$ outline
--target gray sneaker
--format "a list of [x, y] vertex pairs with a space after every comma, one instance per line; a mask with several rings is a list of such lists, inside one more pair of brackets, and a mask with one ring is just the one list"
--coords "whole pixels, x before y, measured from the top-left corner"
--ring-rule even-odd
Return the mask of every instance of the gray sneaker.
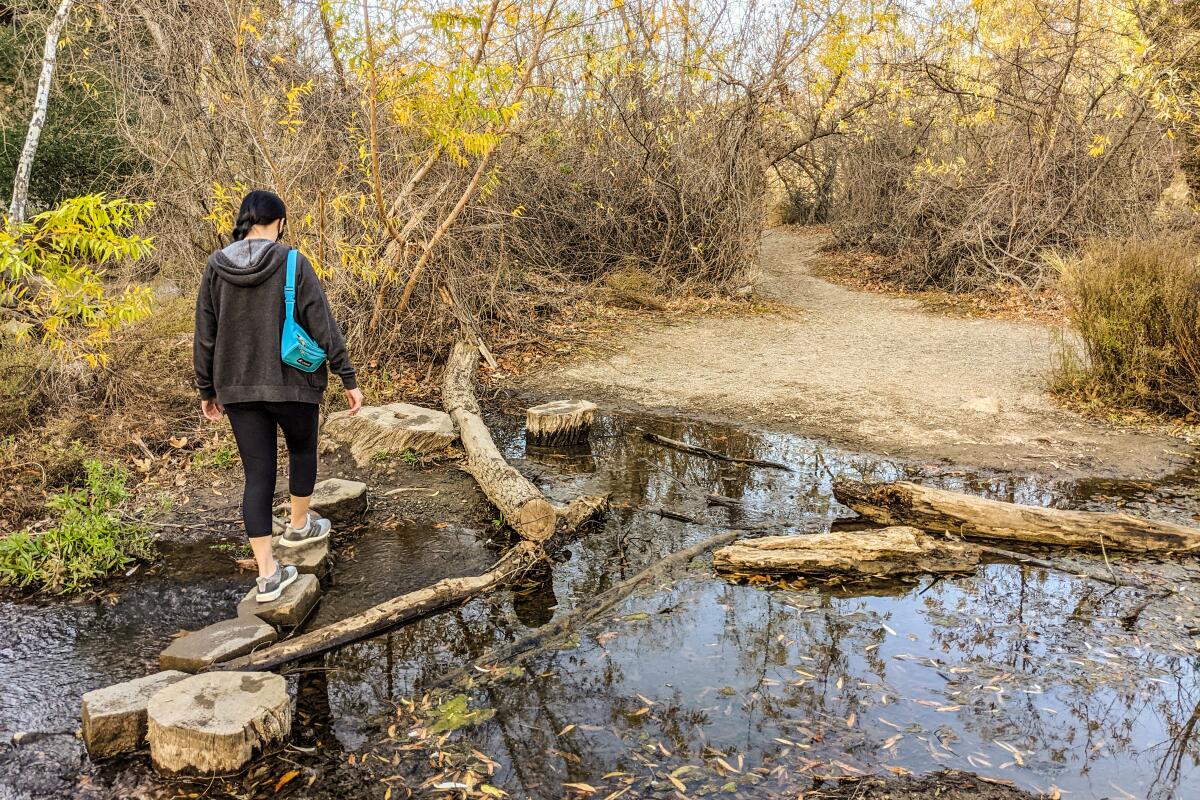
[[300, 547], [328, 538], [331, 528], [331, 522], [310, 511], [308, 515], [308, 522], [305, 528], [299, 529], [294, 529], [289, 520], [279, 542], [280, 546], [292, 548]]
[[279, 598], [285, 588], [297, 580], [298, 572], [295, 566], [287, 565], [277, 565], [275, 572], [269, 577], [260, 577], [256, 578], [257, 586], [256, 600], [260, 603], [266, 603]]

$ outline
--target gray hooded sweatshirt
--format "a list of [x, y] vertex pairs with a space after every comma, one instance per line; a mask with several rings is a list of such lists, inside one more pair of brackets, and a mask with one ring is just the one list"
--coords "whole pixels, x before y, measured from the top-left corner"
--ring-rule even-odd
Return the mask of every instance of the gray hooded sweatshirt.
[[197, 298], [194, 346], [196, 385], [202, 399], [214, 399], [223, 404], [258, 401], [320, 403], [328, 381], [327, 368], [337, 374], [347, 389], [357, 388], [355, 371], [347, 355], [342, 333], [332, 314], [323, 289], [307, 257], [297, 254], [295, 319], [327, 353], [328, 363], [313, 373], [306, 373], [281, 362], [280, 345], [285, 314], [284, 291], [288, 246], [262, 239], [237, 241], [212, 255], [207, 262]]

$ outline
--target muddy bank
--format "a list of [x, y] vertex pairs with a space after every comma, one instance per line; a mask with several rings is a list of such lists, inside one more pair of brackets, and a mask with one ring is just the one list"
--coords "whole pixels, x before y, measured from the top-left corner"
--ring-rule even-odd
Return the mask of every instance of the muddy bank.
[[[588, 600], [654, 561], [724, 528], [774, 521], [785, 534], [845, 526], [851, 513], [831, 498], [832, 477], [917, 480], [997, 498], [1045, 505], [1130, 510], [1185, 522], [1200, 509], [1192, 472], [1159, 483], [1082, 482], [1034, 473], [977, 472], [856, 453], [790, 434], [608, 414], [600, 418], [589, 449], [566, 454], [526, 451], [516, 416], [499, 417], [498, 438], [505, 453], [553, 497], [609, 489], [615, 504], [611, 518], [558, 547], [547, 569], [515, 587], [290, 670], [298, 726], [292, 747], [234, 778], [201, 783], [160, 781], [140, 758], [97, 765], [87, 761], [74, 737], [80, 692], [141, 673], [177, 629], [198, 627], [225, 614], [250, 581], [225, 550], [194, 542], [87, 601], [0, 604], [0, 680], [14, 700], [0, 700], [0, 729], [38, 734], [0, 752], [0, 797], [170, 797], [195, 792], [214, 797], [362, 797], [447, 796], [432, 786], [462, 780], [460, 755], [492, 764], [477, 777], [513, 796], [551, 799], [587, 794], [568, 785], [591, 785], [599, 798], [626, 789], [624, 797], [672, 797], [681, 781], [688, 796], [783, 799], [814, 790], [830, 797], [1016, 797], [1060, 790], [1064, 797], [1183, 797], [1200, 779], [1200, 743], [1186, 725], [1200, 702], [1196, 641], [1187, 627], [1200, 613], [1200, 572], [1193, 561], [1168, 564], [1113, 556], [1112, 565], [1149, 584], [1180, 588], [1173, 600], [1148, 608], [1132, 631], [1117, 620], [1139, 597], [1038, 568], [989, 563], [970, 576], [864, 586], [790, 581], [730, 583], [701, 562], [629, 598], [613, 615], [525, 662], [453, 688], [470, 706], [446, 738], [421, 736], [410, 708], [443, 675]], [[488, 566], [506, 542], [470, 479], [448, 465], [416, 469], [398, 462], [338, 473], [369, 480], [375, 499], [363, 529], [335, 539], [336, 564], [316, 622], [338, 619], [402, 591]], [[636, 425], [735, 454], [789, 463], [792, 473], [720, 463], [648, 444]], [[684, 525], [653, 514], [659, 507], [687, 513], [713, 527]], [[741, 508], [709, 508], [703, 498], [711, 492], [742, 500]], [[1104, 562], [1079, 555], [1094, 570]]]
[[812, 274], [822, 237], [799, 229], [776, 229], [763, 238], [757, 291], [791, 307], [795, 313], [651, 322], [602, 342], [573, 360], [525, 378], [525, 387], [537, 393], [561, 393], [662, 412], [676, 410], [685, 415], [716, 414], [718, 419], [819, 437], [851, 448], [904, 458], [935, 459], [987, 469], [1037, 471], [1059, 475], [1149, 478], [1169, 474], [1189, 462], [1191, 446], [1169, 435], [1113, 427], [1060, 408], [1045, 394], [1046, 379], [1064, 331], [1038, 323], [952, 317], [925, 311], [916, 300], [873, 294], [835, 285]]

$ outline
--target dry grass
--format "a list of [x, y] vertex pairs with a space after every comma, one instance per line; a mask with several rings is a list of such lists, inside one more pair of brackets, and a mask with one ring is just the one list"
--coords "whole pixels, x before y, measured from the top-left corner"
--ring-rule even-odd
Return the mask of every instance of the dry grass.
[[1200, 413], [1200, 252], [1193, 239], [1179, 234], [1098, 243], [1087, 250], [1080, 259], [1061, 264], [1063, 286], [1070, 303], [1068, 313], [1084, 345], [1082, 355], [1064, 346], [1054, 379], [1055, 392], [1085, 406], [1110, 406], [1180, 416], [1193, 421]]

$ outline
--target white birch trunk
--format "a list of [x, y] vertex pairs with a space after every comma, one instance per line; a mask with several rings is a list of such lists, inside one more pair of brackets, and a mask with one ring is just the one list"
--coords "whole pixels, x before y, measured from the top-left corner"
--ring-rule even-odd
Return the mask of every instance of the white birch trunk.
[[47, 29], [40, 77], [37, 86], [33, 111], [26, 138], [14, 178], [12, 198], [9, 210], [10, 222], [14, 224], [25, 221], [29, 183], [41, 133], [45, 123], [50, 89], [56, 61], [58, 41], [75, 0], [61, 0], [54, 17]]

